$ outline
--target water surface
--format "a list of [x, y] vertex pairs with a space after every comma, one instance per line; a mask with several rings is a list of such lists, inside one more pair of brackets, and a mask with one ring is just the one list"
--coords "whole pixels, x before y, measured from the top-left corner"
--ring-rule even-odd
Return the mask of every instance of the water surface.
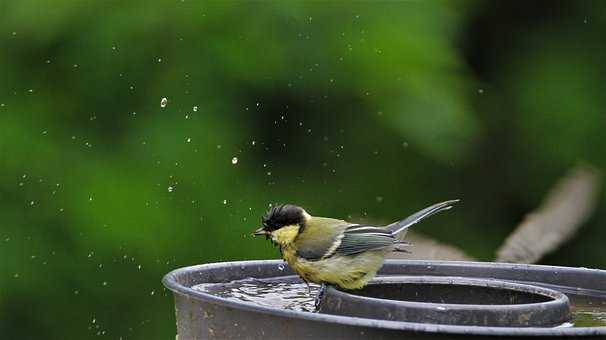
[[308, 287], [305, 283], [250, 279], [246, 279], [223, 284], [202, 284], [191, 287], [194, 289], [205, 292], [231, 300], [241, 302], [241, 301], [248, 302], [267, 307], [306, 312], [314, 312], [315, 308], [315, 298], [319, 290], [319, 285], [312, 284]]

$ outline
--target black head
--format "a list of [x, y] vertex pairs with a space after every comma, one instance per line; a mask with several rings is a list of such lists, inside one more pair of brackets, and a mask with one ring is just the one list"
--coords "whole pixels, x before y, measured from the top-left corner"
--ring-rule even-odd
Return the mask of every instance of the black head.
[[262, 218], [263, 230], [267, 232], [271, 232], [273, 231], [289, 225], [299, 225], [303, 227], [305, 221], [304, 210], [297, 206], [290, 204], [284, 204], [282, 205], [277, 205], [271, 208]]

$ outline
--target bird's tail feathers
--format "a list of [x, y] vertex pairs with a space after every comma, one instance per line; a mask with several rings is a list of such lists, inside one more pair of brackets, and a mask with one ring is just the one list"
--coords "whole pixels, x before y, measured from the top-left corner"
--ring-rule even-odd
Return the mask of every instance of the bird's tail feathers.
[[439, 212], [446, 210], [451, 209], [453, 205], [459, 201], [459, 199], [455, 199], [435, 204], [419, 211], [400, 221], [392, 223], [386, 227], [398, 240], [402, 240], [406, 234], [407, 229], [418, 222]]

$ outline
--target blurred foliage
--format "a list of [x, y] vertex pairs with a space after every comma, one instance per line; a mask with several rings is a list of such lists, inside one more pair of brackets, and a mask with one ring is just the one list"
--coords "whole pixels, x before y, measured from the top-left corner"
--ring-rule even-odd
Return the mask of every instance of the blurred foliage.
[[[603, 169], [606, 165], [604, 100], [606, 2], [387, 2], [381, 3], [311, 2], [77, 1], [61, 0], [47, 4], [26, 0], [0, 2], [0, 328], [3, 339], [39, 339], [93, 338], [132, 339], [172, 338], [175, 332], [172, 299], [159, 283], [163, 274], [177, 267], [212, 261], [277, 257], [276, 249], [247, 235], [271, 202], [294, 202], [315, 214], [379, 222], [394, 220], [436, 201], [460, 197], [464, 204], [425, 223], [417, 229], [443, 242], [459, 246], [473, 256], [487, 260], [524, 214], [538, 205], [549, 186], [580, 160]], [[597, 213], [574, 240], [544, 262], [575, 266], [606, 267], [605, 237], [606, 207], [602, 196]], [[159, 106], [162, 97], [169, 99], [166, 107]]]

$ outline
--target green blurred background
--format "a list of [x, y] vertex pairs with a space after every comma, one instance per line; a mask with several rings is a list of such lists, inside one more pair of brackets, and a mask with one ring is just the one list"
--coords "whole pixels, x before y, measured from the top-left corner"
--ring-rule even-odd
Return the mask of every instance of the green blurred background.
[[[497, 247], [527, 212], [535, 208], [555, 181], [580, 161], [602, 170], [606, 164], [604, 141], [606, 92], [606, 2], [509, 1], [411, 2], [309, 2], [87, 1], [61, 0], [50, 3], [25, 0], [0, 2], [0, 337], [7, 339], [68, 339], [72, 338], [149, 339], [175, 338], [172, 296], [160, 285], [161, 276], [173, 268], [205, 262], [278, 257], [276, 248], [247, 236], [271, 202], [295, 202], [317, 215], [385, 222], [399, 218], [431, 203], [456, 197], [464, 201], [453, 211], [427, 221], [417, 230], [480, 259], [491, 260]], [[572, 240], [542, 263], [606, 268], [606, 202], [602, 193], [595, 214]]]

